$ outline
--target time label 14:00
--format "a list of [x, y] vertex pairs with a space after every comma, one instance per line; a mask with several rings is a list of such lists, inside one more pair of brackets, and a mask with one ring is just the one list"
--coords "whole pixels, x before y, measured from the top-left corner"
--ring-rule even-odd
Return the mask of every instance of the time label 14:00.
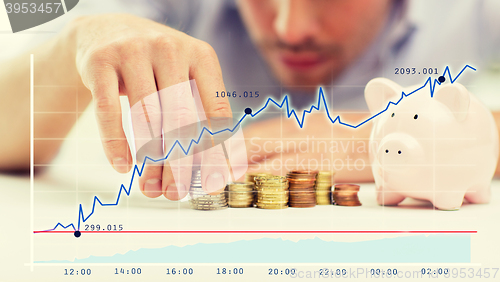
[[228, 91], [220, 91], [222, 92], [216, 91], [216, 97], [227, 98], [225, 97], [229, 98], [231, 97], [235, 98], [239, 97], [239, 98], [243, 97], [244, 98], [255, 98], [259, 97], [259, 91], [245, 91], [241, 94], [242, 93], [239, 94], [235, 91], [232, 92]]

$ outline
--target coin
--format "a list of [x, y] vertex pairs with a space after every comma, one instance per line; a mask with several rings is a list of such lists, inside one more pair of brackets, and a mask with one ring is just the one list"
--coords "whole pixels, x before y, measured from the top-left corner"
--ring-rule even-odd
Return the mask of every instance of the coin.
[[332, 193], [332, 198], [331, 196], [332, 201], [335, 205], [346, 206], [360, 206], [362, 205], [358, 198], [357, 194], [359, 190], [360, 186], [359, 185], [351, 184], [336, 184], [335, 189]]
[[318, 205], [326, 205], [331, 204], [331, 191], [334, 180], [335, 171], [319, 171], [316, 178], [316, 184], [315, 188], [316, 192], [316, 201]]
[[281, 176], [271, 176], [269, 175], [265, 176], [261, 175], [254, 178], [256, 185], [256, 205], [258, 208], [269, 209], [281, 209], [287, 207], [288, 199], [288, 182], [286, 178]]
[[316, 204], [316, 198], [315, 189], [316, 177], [319, 171], [309, 170], [294, 170], [287, 173], [287, 178], [289, 182], [289, 207], [314, 207]]
[[254, 197], [255, 199], [254, 190], [254, 182], [235, 182], [227, 185], [226, 188], [226, 192], [228, 199], [228, 203], [230, 207], [240, 207], [238, 208], [247, 207], [252, 207], [254, 204]]
[[287, 205], [285, 204], [268, 204], [258, 203], [255, 205], [259, 208], [264, 209], [283, 209], [287, 208]]
[[310, 208], [315, 207], [316, 203], [292, 203], [291, 202], [290, 207], [305, 208]]
[[190, 205], [193, 209], [202, 210], [217, 210], [224, 209], [228, 207], [227, 198], [224, 190], [216, 195], [209, 194], [204, 191], [201, 182], [201, 170], [198, 168], [194, 168], [192, 175], [190, 189], [190, 195], [191, 199], [189, 201]]
[[247, 173], [245, 176], [245, 182], [253, 182], [255, 185], [255, 177], [261, 176], [266, 177], [272, 176], [273, 175], [268, 173], [262, 172], [257, 172], [255, 173]]
[[336, 184], [335, 187], [335, 191], [342, 191], [346, 190], [347, 191], [359, 191], [360, 186], [359, 185], [351, 184]]

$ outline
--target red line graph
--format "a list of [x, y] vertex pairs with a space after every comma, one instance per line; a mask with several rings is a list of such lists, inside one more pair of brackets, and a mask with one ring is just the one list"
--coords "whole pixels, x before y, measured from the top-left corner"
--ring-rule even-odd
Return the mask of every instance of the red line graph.
[[[398, 234], [402, 233], [425, 234], [476, 234], [477, 230], [140, 230], [118, 231], [112, 231], [102, 230], [100, 231], [80, 231], [81, 233], [96, 234], [172, 234]], [[49, 231], [34, 231], [32, 232], [38, 234], [43, 233], [74, 233], [74, 231], [66, 230], [53, 230]]]

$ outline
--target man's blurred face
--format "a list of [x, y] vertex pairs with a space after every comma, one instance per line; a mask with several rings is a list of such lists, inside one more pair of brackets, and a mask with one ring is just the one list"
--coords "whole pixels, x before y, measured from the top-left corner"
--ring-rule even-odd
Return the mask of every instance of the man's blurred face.
[[388, 16], [390, 9], [391, 0], [239, 0], [239, 10], [248, 31], [252, 40], [260, 50], [278, 79], [286, 86], [302, 88], [315, 87], [320, 84], [328, 83], [363, 52], [380, 32]]

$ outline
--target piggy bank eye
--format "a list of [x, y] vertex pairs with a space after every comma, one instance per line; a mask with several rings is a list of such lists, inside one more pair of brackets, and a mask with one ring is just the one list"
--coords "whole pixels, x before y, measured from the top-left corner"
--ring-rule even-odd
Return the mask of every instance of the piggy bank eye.
[[414, 119], [417, 119], [418, 118], [418, 114], [415, 114], [414, 117]]
[[395, 115], [395, 113], [392, 113], [391, 117], [394, 117]]

